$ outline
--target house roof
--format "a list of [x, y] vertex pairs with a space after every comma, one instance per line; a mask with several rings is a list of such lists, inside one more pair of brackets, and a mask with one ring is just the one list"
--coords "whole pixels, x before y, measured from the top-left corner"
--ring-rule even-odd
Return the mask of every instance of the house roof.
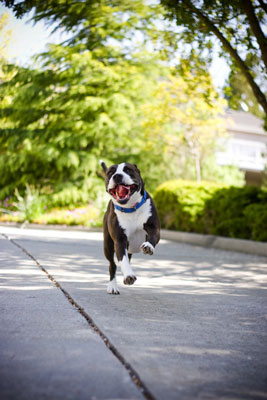
[[227, 118], [227, 130], [229, 131], [243, 133], [249, 133], [254, 134], [263, 135], [267, 136], [267, 132], [264, 130], [263, 125], [264, 125], [263, 120], [250, 113], [241, 111], [237, 111], [228, 109], [225, 114], [225, 118]]

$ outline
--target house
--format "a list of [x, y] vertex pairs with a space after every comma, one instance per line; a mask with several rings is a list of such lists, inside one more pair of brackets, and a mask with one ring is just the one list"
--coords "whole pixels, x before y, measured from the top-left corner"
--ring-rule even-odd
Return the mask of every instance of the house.
[[245, 172], [245, 177], [247, 185], [261, 185], [264, 175], [266, 178], [267, 168], [267, 133], [263, 127], [263, 121], [257, 117], [247, 112], [240, 111], [228, 110], [225, 116], [227, 120], [227, 131], [229, 135], [224, 144], [224, 150], [217, 153], [217, 162], [221, 165], [235, 165]]

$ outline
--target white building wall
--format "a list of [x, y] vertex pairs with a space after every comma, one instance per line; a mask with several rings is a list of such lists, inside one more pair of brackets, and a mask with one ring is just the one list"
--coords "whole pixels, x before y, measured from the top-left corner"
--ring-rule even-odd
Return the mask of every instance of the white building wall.
[[219, 165], [234, 165], [238, 167], [243, 170], [256, 171], [264, 171], [266, 164], [266, 144], [260, 141], [242, 139], [233, 137], [224, 144], [225, 150], [217, 153], [217, 161]]
[[222, 144], [222, 150], [216, 154], [217, 161], [219, 165], [234, 165], [245, 171], [261, 172], [267, 169], [267, 134], [262, 127], [263, 121], [249, 113], [238, 112], [230, 110], [226, 113], [227, 123], [227, 129], [229, 136]]

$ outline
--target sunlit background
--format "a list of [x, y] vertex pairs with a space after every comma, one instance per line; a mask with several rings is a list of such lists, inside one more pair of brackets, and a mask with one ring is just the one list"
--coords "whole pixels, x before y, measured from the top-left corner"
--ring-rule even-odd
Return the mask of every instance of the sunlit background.
[[[261, 240], [266, 240], [261, 227], [266, 217], [266, 152], [267, 136], [264, 127], [264, 110], [256, 99], [241, 72], [233, 65], [215, 37], [209, 41], [203, 35], [203, 50], [197, 40], [197, 27], [192, 25], [192, 43], [184, 33], [191, 16], [179, 25], [174, 18], [168, 22], [164, 0], [159, 10], [160, 3], [137, 0], [127, 9], [129, 3], [118, 4], [117, 15], [113, 5], [91, 14], [67, 32], [66, 23], [72, 18], [70, 10], [60, 28], [42, 16], [38, 22], [33, 23], [34, 13], [32, 9], [18, 19], [11, 8], [0, 5], [1, 95], [0, 220], [27, 223], [81, 225], [89, 227], [100, 226], [109, 197], [105, 190], [102, 171], [98, 163], [101, 157], [108, 165], [126, 161], [138, 164], [147, 188], [156, 200], [163, 226], [169, 229], [192, 231]], [[255, 75], [255, 83], [265, 91], [263, 69], [248, 46], [246, 60]], [[236, 35], [245, 35], [245, 28], [237, 32], [232, 24], [233, 43]], [[88, 29], [90, 18], [96, 18], [96, 28]], [[152, 30], [150, 25], [153, 9], [157, 13]], [[91, 33], [96, 35], [97, 45], [89, 43]], [[245, 41], [236, 48], [244, 55]], [[258, 56], [258, 49], [254, 40], [253, 45]], [[265, 20], [259, 15], [261, 25]], [[230, 214], [225, 218], [224, 209]], [[83, 1], [76, 6], [83, 7]]]

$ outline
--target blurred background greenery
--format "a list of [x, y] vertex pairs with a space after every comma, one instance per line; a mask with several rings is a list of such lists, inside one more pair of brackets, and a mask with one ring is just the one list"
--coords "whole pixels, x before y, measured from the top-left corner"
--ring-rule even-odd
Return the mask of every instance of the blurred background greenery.
[[[149, 191], [155, 194], [163, 225], [168, 228], [266, 240], [265, 235], [253, 234], [244, 227], [242, 235], [235, 230], [216, 230], [209, 214], [209, 222], [201, 225], [200, 219], [190, 225], [178, 216], [172, 224], [164, 216], [165, 205], [162, 199], [160, 186], [163, 182], [177, 179], [176, 193], [181, 193], [181, 179], [191, 181], [192, 213], [199, 207], [199, 185], [218, 197], [218, 190], [240, 190], [245, 183], [243, 172], [237, 166], [218, 166], [215, 156], [227, 135], [224, 113], [227, 107], [239, 108], [245, 100], [249, 110], [264, 120], [266, 109], [266, 99], [264, 85], [265, 58], [261, 39], [248, 15], [247, 3], [251, 4], [258, 27], [262, 27], [266, 13], [261, 2], [227, 2], [191, 1], [100, 0], [73, 1], [10, 1], [2, 1], [4, 11], [11, 10], [18, 19], [28, 14], [36, 22], [43, 21], [66, 33], [66, 38], [60, 43], [50, 43], [42, 53], [34, 56], [28, 64], [23, 65], [8, 57], [8, 43], [13, 38], [8, 23], [8, 13], [3, 12], [0, 17], [1, 44], [0, 49], [0, 219], [6, 221], [71, 224], [100, 227], [107, 200], [99, 160], [103, 159], [108, 165], [127, 161], [138, 164]], [[228, 80], [221, 90], [215, 87], [210, 71], [214, 55], [217, 52], [228, 60], [230, 71]], [[240, 197], [230, 195], [231, 202], [238, 202], [245, 195], [240, 192]], [[176, 216], [181, 207], [175, 202], [170, 202]], [[266, 196], [260, 194], [259, 199], [260, 207], [264, 207]], [[197, 214], [202, 222], [207, 220], [198, 209]], [[216, 190], [209, 191], [209, 185], [215, 184]], [[229, 219], [239, 218], [237, 211]], [[248, 213], [252, 221], [253, 206]], [[244, 207], [243, 216], [249, 216]], [[211, 208], [211, 195], [207, 199]], [[212, 207], [216, 207], [219, 203], [214, 201]]]

